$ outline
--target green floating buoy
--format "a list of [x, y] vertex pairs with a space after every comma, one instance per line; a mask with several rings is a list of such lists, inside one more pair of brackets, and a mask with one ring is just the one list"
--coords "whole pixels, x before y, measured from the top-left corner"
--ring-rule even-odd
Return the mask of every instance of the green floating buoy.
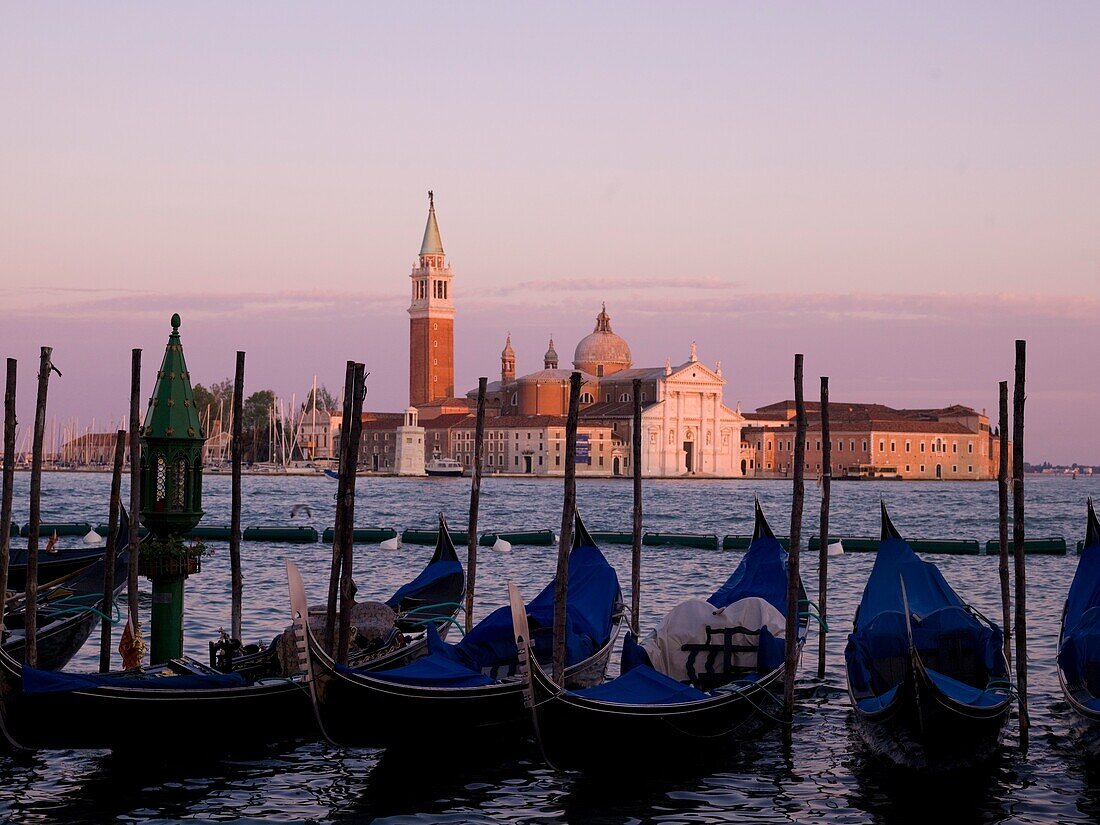
[[[1037, 539], [1027, 539], [1024, 543], [1024, 555], [1067, 555], [1067, 545], [1064, 537], [1057, 536]], [[991, 539], [986, 544], [986, 555], [1000, 555], [1000, 543], [998, 539]], [[1014, 544], [1011, 539], [1008, 543], [1008, 554], [1014, 554]]]
[[479, 539], [479, 546], [493, 546], [499, 538], [513, 545], [546, 546], [553, 544], [554, 534], [551, 529], [492, 533], [482, 534]]
[[[56, 533], [59, 536], [83, 536], [92, 531], [92, 524], [86, 522], [39, 522], [39, 536], [50, 536]], [[23, 525], [19, 535], [26, 538], [30, 533], [30, 523]]]
[[712, 534], [667, 533], [646, 532], [643, 537], [643, 544], [647, 546], [673, 546], [700, 549], [718, 549], [719, 543], [718, 537]]
[[242, 538], [246, 541], [289, 543], [316, 543], [319, 539], [318, 531], [312, 526], [299, 525], [297, 526], [256, 526], [245, 529]]
[[[873, 552], [877, 551], [880, 539], [870, 537], [840, 537], [831, 535], [828, 540], [829, 544], [833, 544], [837, 542], [842, 542], [845, 552]], [[820, 549], [820, 536], [811, 534], [808, 544], [808, 551], [815, 551]]]

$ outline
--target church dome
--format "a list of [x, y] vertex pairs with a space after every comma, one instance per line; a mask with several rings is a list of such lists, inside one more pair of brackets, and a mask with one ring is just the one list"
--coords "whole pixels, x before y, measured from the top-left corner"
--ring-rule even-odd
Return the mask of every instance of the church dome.
[[595, 330], [579, 342], [574, 353], [574, 367], [597, 376], [607, 375], [629, 367], [632, 362], [630, 350], [625, 340], [612, 331], [605, 304], [597, 318]]

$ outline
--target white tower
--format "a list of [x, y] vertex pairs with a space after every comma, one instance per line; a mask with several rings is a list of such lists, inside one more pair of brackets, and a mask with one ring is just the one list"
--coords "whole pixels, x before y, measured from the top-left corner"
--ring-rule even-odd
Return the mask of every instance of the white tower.
[[413, 407], [408, 407], [404, 414], [404, 424], [396, 429], [395, 473], [400, 476], [425, 476], [425, 450], [424, 445], [425, 429], [418, 424], [418, 411]]

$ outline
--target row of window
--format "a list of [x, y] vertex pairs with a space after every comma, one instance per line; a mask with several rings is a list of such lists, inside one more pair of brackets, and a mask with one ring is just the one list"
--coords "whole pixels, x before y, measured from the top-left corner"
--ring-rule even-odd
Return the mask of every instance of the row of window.
[[[422, 300], [427, 298], [428, 292], [428, 279], [422, 279], [414, 282], [414, 300]], [[447, 299], [447, 282], [443, 280], [432, 280], [432, 289], [433, 297], [439, 299]]]
[[[781, 450], [785, 449], [790, 452], [793, 448], [793, 440], [789, 439], [785, 443], [782, 439], [776, 442], [776, 449]], [[947, 444], [943, 442], [932, 442], [930, 451], [943, 453], [947, 452]], [[758, 440], [756, 450], [771, 451], [772, 447], [772, 441], [765, 442]], [[836, 448], [837, 452], [843, 452], [845, 443], [843, 439], [837, 439]], [[852, 452], [856, 451], [856, 439], [850, 439], [848, 443]], [[911, 452], [912, 442], [907, 440], [904, 444], [904, 452]], [[968, 442], [966, 445], [968, 454], [974, 454], [973, 442]], [[951, 442], [951, 453], [958, 453], [958, 442]], [[879, 452], [885, 452], [885, 440], [880, 440], [878, 446]], [[890, 452], [897, 452], [896, 441], [890, 441]], [[919, 452], [926, 452], [926, 442], [922, 441], [919, 444]], [[822, 443], [820, 439], [815, 442], [815, 450], [821, 452]], [[868, 451], [868, 442], [865, 438], [861, 443], [864, 452]], [[807, 450], [810, 443], [807, 439]]]

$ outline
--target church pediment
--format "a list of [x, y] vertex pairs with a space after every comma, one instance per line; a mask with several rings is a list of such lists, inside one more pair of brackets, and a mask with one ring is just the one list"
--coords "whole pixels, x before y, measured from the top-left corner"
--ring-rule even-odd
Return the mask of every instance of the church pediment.
[[690, 362], [690, 361], [672, 369], [672, 373], [662, 378], [667, 383], [674, 382], [692, 384], [716, 384], [720, 386], [726, 383], [725, 379], [716, 372], [698, 361]]

